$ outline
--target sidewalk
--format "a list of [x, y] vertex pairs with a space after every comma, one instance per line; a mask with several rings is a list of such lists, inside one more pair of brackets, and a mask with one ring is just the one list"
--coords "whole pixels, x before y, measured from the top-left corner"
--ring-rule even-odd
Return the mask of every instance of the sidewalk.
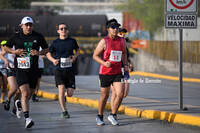
[[[196, 126], [200, 126], [200, 109], [197, 105], [197, 107], [193, 106], [186, 106], [190, 108], [189, 109], [188, 111], [179, 110], [178, 107], [177, 103], [162, 102], [160, 101], [129, 96], [123, 100], [123, 101], [121, 106], [119, 110], [119, 112], [124, 114], [136, 117], [141, 117], [145, 118], [150, 119], [164, 120], [170, 122]], [[69, 103], [81, 104], [82, 105], [91, 107], [96, 108], [98, 107], [98, 100], [100, 96], [100, 92], [99, 91], [95, 91], [82, 89], [77, 88], [74, 94], [74, 97], [70, 98], [66, 98]], [[38, 92], [38, 96], [40, 96], [46, 98], [57, 100], [58, 98], [58, 91], [54, 83], [54, 78], [52, 77], [46, 77], [42, 79], [41, 84], [41, 91]], [[106, 109], [110, 110], [110, 105], [109, 102], [106, 106]]]

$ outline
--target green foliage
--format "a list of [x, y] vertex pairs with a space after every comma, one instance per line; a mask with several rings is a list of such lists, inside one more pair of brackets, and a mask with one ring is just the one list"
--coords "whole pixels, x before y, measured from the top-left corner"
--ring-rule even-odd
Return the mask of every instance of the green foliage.
[[28, 9], [30, 5], [31, 4], [29, 4], [31, 0], [0, 0], [0, 9]]
[[129, 1], [118, 8], [124, 11], [126, 11], [132, 14], [134, 17], [135, 18], [142, 21], [143, 27], [144, 29], [149, 31], [151, 34], [156, 31], [163, 26], [164, 26], [164, 0], [127, 0]]
[[48, 2], [62, 2], [62, 0], [0, 0], [0, 9], [29, 9], [30, 7], [30, 3], [33, 1]]
[[[165, 0], [128, 0], [126, 3], [118, 7], [119, 10], [126, 11], [132, 14], [134, 17], [135, 18], [142, 21], [143, 27], [144, 29], [149, 31], [151, 34], [151, 35], [156, 31], [160, 29], [160, 28], [164, 26], [164, 12]], [[198, 16], [200, 16], [200, 9], [198, 11]], [[198, 2], [198, 7], [200, 8], [200, 2]]]

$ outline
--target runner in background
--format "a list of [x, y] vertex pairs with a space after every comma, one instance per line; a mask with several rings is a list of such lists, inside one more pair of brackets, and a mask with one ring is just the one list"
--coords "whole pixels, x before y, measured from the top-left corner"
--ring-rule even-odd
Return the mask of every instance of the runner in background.
[[[7, 72], [4, 61], [1, 59], [0, 62], [0, 82], [1, 94], [0, 103], [3, 103], [4, 104], [6, 100], [5, 99], [7, 91], [7, 77], [6, 76]], [[3, 50], [3, 45], [5, 45], [7, 41], [3, 40], [1, 43], [1, 48], [0, 52], [4, 51]]]
[[[32, 98], [33, 103], [34, 102], [38, 102], [39, 100], [38, 96], [37, 98], [37, 93], [40, 87], [40, 82], [44, 68], [44, 60], [43, 60], [45, 56], [44, 55], [40, 55], [38, 61], [38, 66], [39, 70], [38, 75], [38, 79], [35, 91], [35, 93], [33, 93]], [[40, 52], [42, 50], [40, 47]]]
[[7, 111], [9, 111], [10, 107], [10, 102], [12, 97], [14, 96], [14, 103], [12, 111], [13, 114], [17, 116], [17, 118], [21, 118], [20, 113], [21, 115], [22, 109], [20, 99], [21, 94], [19, 89], [18, 88], [16, 81], [16, 71], [14, 67], [14, 61], [15, 55], [11, 54], [7, 54], [5, 50], [4, 51], [4, 47], [7, 42], [5, 39], [4, 42], [2, 46], [1, 45], [2, 50], [0, 54], [0, 60], [1, 58], [4, 62], [6, 67], [6, 73], [7, 71], [6, 75], [9, 87], [8, 95], [6, 101], [4, 103], [4, 109]]

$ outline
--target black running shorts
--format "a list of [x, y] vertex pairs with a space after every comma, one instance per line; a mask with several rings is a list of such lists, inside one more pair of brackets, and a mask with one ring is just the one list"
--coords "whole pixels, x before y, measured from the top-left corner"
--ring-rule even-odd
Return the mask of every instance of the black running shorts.
[[41, 78], [43, 73], [43, 68], [39, 68], [38, 73], [38, 78]]
[[75, 89], [75, 76], [73, 72], [74, 71], [64, 70], [55, 70], [55, 75], [56, 87], [58, 87], [58, 85], [65, 85], [65, 88], [71, 88]]
[[38, 71], [37, 69], [25, 70], [17, 69], [16, 72], [16, 77], [17, 83], [20, 88], [21, 85], [28, 84], [29, 84], [29, 87], [35, 89], [33, 88], [37, 88], [36, 87], [38, 76]]
[[7, 77], [13, 76], [16, 77], [16, 69], [14, 68], [10, 68], [8, 69], [7, 70]]
[[100, 87], [110, 87], [110, 85], [114, 82], [122, 82], [123, 80], [123, 76], [120, 74], [116, 75], [99, 75], [100, 83]]

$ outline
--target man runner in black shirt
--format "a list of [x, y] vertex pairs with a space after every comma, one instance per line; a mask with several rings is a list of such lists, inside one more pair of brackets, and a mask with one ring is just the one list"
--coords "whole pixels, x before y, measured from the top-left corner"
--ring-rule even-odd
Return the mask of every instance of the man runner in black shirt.
[[[65, 102], [65, 89], [67, 89], [67, 96], [70, 97], [72, 96], [75, 88], [75, 75], [73, 69], [73, 63], [76, 59], [80, 52], [79, 51], [79, 47], [75, 39], [69, 37], [68, 34], [68, 28], [66, 24], [62, 23], [57, 26], [57, 31], [60, 37], [53, 41], [52, 45], [49, 48], [49, 52], [47, 53], [47, 57], [56, 67], [55, 74], [56, 86], [58, 87], [59, 93], [59, 102], [61, 106], [62, 112], [61, 117], [64, 118], [69, 118], [70, 116], [68, 113]], [[75, 53], [75, 55], [73, 51], [77, 51]]]
[[[16, 55], [14, 62], [14, 63], [16, 70], [16, 77], [17, 83], [21, 92], [21, 97], [22, 109], [24, 114], [25, 120], [25, 128], [31, 128], [34, 124], [33, 120], [29, 117], [29, 100], [36, 87], [37, 81], [38, 64], [38, 56], [41, 55], [46, 54], [48, 50], [48, 46], [43, 36], [37, 32], [33, 31], [33, 19], [30, 17], [24, 17], [21, 22], [21, 25], [22, 31], [20, 34], [16, 34], [11, 37], [8, 41], [4, 49], [8, 52]], [[43, 50], [39, 52], [39, 51], [40, 46]], [[15, 47], [15, 49], [14, 50], [11, 48]]]

